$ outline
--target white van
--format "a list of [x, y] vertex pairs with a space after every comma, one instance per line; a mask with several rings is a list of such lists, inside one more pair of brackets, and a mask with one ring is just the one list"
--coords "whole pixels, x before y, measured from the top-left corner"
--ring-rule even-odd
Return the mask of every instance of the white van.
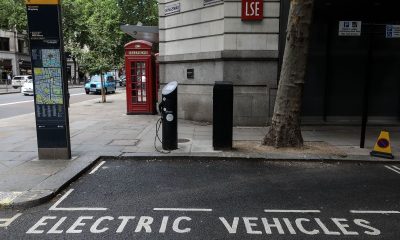
[[24, 83], [28, 81], [26, 80], [33, 80], [32, 76], [30, 75], [21, 75], [19, 76], [14, 76], [12, 80], [12, 84], [11, 82], [12, 87], [16, 89], [17, 88], [23, 86]]

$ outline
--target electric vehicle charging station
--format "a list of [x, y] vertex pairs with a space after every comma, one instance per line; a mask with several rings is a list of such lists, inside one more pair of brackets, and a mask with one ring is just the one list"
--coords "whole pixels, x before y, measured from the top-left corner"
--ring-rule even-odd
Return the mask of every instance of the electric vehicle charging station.
[[162, 148], [165, 150], [173, 150], [177, 149], [178, 145], [177, 117], [177, 94], [178, 82], [174, 81], [167, 84], [162, 90], [162, 101], [159, 105], [159, 109], [161, 114], [162, 124]]

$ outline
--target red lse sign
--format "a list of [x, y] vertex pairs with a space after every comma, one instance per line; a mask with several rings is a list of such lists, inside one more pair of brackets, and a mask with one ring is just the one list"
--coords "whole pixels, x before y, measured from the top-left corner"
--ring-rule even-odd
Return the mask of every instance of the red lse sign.
[[242, 14], [241, 19], [244, 20], [262, 20], [263, 18], [263, 0], [242, 0]]

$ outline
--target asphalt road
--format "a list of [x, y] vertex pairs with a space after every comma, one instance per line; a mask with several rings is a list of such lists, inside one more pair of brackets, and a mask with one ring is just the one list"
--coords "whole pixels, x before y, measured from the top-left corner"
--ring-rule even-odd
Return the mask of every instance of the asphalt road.
[[376, 164], [262, 162], [248, 161], [158, 161], [111, 160], [99, 163], [51, 202], [24, 211], [0, 210], [0, 239], [364, 239], [400, 239], [400, 175], [399, 166]]
[[[0, 94], [0, 119], [12, 117], [24, 114], [33, 113], [34, 109], [33, 96], [25, 96], [20, 93], [16, 93], [12, 94]], [[86, 95], [84, 91], [83, 87], [81, 88], [73, 88], [69, 89], [70, 94], [71, 98], [71, 104], [88, 100], [92, 99], [99, 98], [99, 95], [89, 94], [91, 95]]]

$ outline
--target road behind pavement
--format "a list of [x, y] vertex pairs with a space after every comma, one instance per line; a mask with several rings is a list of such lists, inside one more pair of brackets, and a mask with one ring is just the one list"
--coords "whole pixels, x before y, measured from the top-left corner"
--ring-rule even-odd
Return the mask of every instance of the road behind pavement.
[[100, 162], [70, 186], [55, 199], [46, 204], [19, 212], [12, 210], [0, 210], [0, 239], [364, 239], [400, 239], [400, 192], [399, 186], [400, 176], [399, 165], [386, 166], [382, 164], [274, 162], [248, 160], [228, 161], [177, 161], [173, 160], [163, 161], [108, 160]]
[[[8, 94], [0, 95], [0, 119], [12, 117], [25, 114], [32, 113], [34, 112], [34, 96], [25, 96], [20, 93], [15, 93], [13, 94]], [[87, 95], [85, 92], [83, 87], [79, 88], [73, 88], [69, 89], [70, 95], [70, 104], [72, 104], [92, 99], [100, 98], [102, 96], [93, 94]], [[117, 90], [121, 90], [123, 88], [117, 88]]]

